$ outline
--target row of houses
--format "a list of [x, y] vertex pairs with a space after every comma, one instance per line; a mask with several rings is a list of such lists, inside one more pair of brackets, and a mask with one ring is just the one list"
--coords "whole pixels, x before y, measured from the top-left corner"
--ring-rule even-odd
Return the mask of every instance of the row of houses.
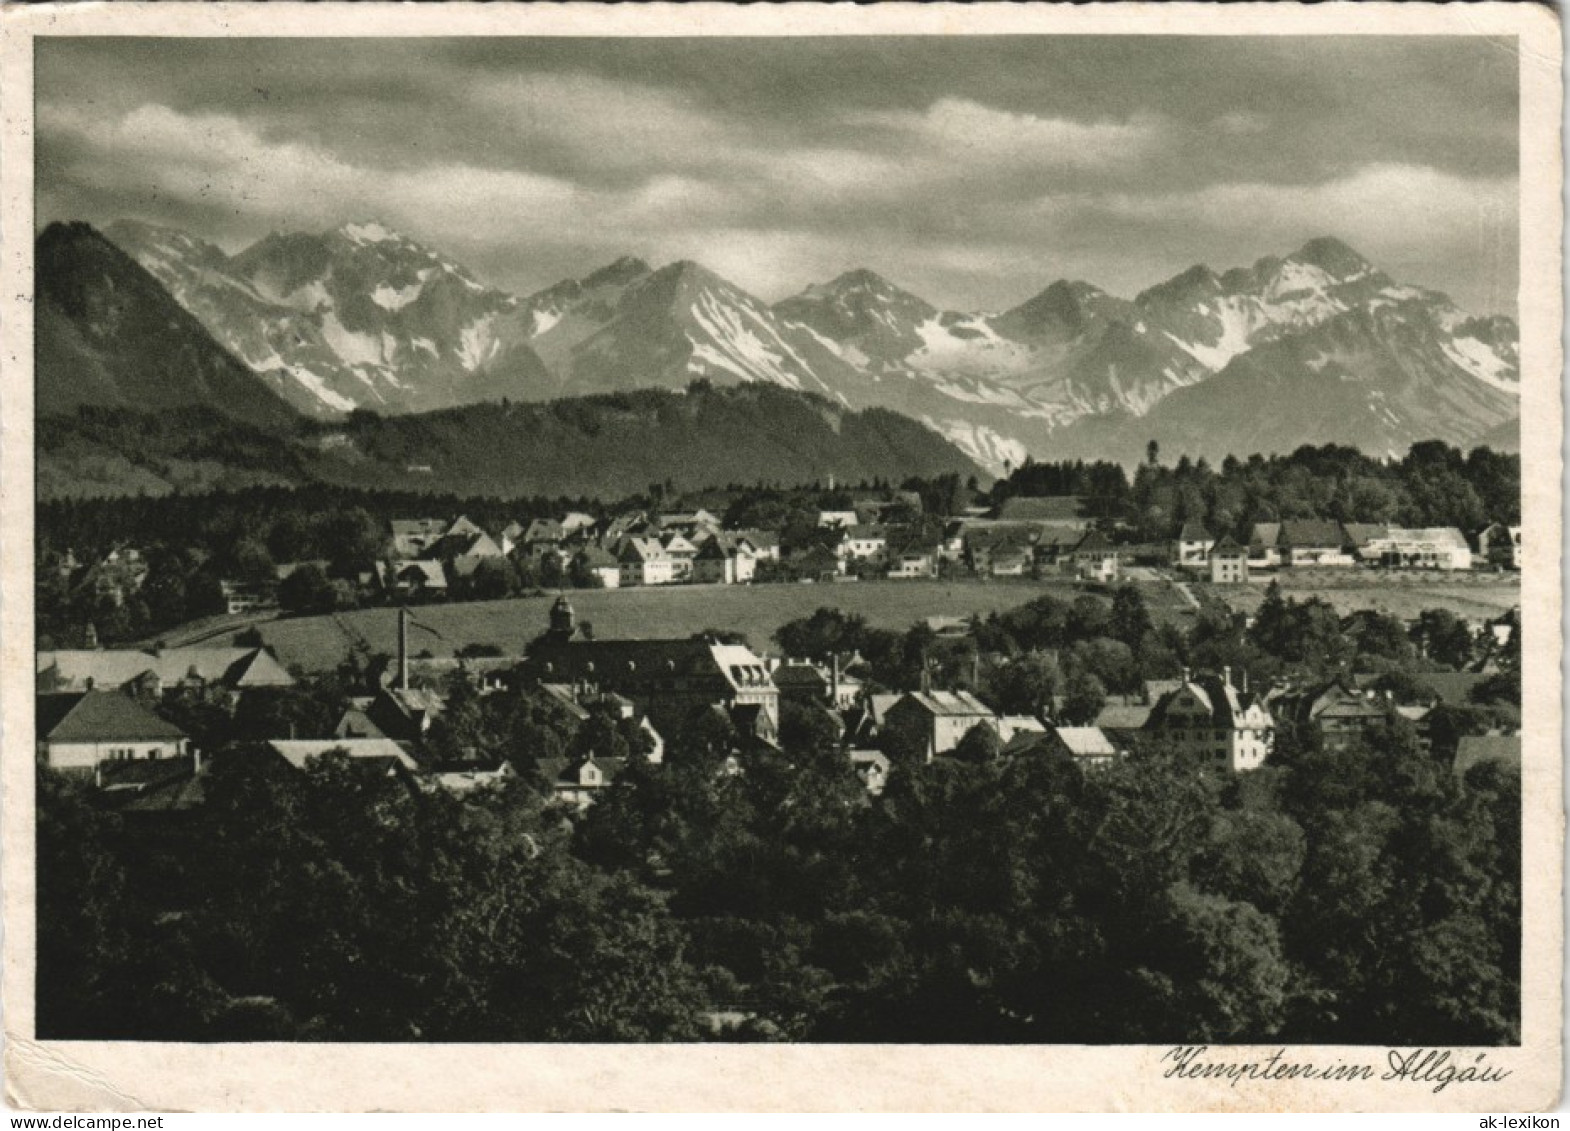
[[1255, 524], [1246, 548], [1228, 536], [1217, 539], [1199, 523], [1185, 523], [1171, 545], [1170, 564], [1175, 568], [1208, 575], [1218, 584], [1246, 580], [1249, 572], [1296, 568], [1345, 568], [1357, 566], [1409, 570], [1463, 571], [1507, 561], [1517, 570], [1521, 561], [1521, 538], [1519, 526], [1490, 525], [1477, 535], [1475, 547], [1457, 527], [1409, 528], [1386, 525], [1318, 520], [1292, 520]]

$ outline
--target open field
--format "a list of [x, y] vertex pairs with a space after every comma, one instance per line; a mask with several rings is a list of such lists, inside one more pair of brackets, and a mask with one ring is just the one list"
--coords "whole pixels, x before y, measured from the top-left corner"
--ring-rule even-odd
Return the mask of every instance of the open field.
[[[1015, 608], [1046, 592], [1070, 601], [1086, 588], [1070, 581], [993, 580], [989, 581], [891, 581], [743, 586], [684, 586], [568, 591], [580, 622], [590, 622], [598, 638], [683, 637], [711, 628], [740, 631], [759, 649], [772, 650], [771, 636], [780, 625], [828, 605], [862, 615], [875, 627], [902, 630], [929, 616], [969, 616]], [[503, 601], [423, 606], [415, 610], [415, 619], [441, 635], [417, 629], [411, 635], [411, 649], [445, 657], [464, 644], [487, 643], [515, 653], [544, 629], [554, 594]], [[395, 612], [384, 607], [320, 617], [275, 620], [259, 626], [263, 638], [284, 663], [312, 669], [332, 667], [346, 654], [354, 638], [363, 638], [372, 650], [391, 653], [396, 647]], [[1193, 612], [1169, 584], [1141, 586], [1155, 618], [1184, 618]]]
[[[1467, 620], [1476, 622], [1492, 618], [1520, 604], [1519, 576], [1512, 574], [1447, 574], [1433, 573], [1396, 575], [1366, 571], [1321, 571], [1296, 575], [1285, 573], [1277, 575], [1284, 595], [1300, 601], [1314, 596], [1326, 600], [1342, 615], [1361, 609], [1375, 609], [1409, 621], [1426, 609], [1444, 608]], [[1262, 601], [1268, 582], [1260, 581], [1245, 585], [1216, 586], [1196, 585], [1195, 590], [1208, 590], [1234, 609], [1252, 614]]]

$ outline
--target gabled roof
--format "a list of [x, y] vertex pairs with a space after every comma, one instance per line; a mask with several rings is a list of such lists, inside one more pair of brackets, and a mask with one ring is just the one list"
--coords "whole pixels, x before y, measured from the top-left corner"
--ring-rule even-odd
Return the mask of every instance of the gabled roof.
[[1073, 553], [1103, 553], [1115, 551], [1115, 548], [1103, 533], [1097, 530], [1091, 530], [1075, 545]]
[[352, 759], [388, 759], [408, 771], [418, 771], [418, 765], [398, 743], [386, 738], [331, 738], [302, 740], [272, 740], [267, 743], [268, 747], [296, 769], [305, 769], [312, 759], [317, 759], [332, 751], [342, 750]]
[[575, 559], [587, 568], [600, 568], [613, 566], [617, 565], [617, 559], [601, 545], [590, 543], [578, 552]]
[[1091, 757], [1096, 758], [1116, 756], [1117, 752], [1103, 731], [1096, 726], [1053, 727], [1053, 732], [1070, 753], [1078, 757]]
[[969, 691], [952, 691], [910, 692], [903, 697], [902, 702], [911, 702], [935, 716], [954, 717], [980, 717], [993, 718], [995, 714]]
[[1372, 541], [1386, 538], [1391, 528], [1382, 524], [1360, 523], [1343, 523], [1343, 528], [1349, 541], [1355, 546], [1360, 548]]
[[1346, 544], [1347, 539], [1340, 523], [1332, 520], [1315, 520], [1288, 520], [1281, 523], [1278, 544], [1284, 547], [1340, 547]]
[[121, 741], [164, 741], [185, 739], [186, 735], [180, 728], [152, 713], [121, 692], [95, 690], [76, 694], [38, 696], [38, 733], [40, 738], [59, 743], [97, 743]]
[[1183, 524], [1178, 535], [1178, 540], [1182, 542], [1202, 542], [1209, 543], [1213, 537], [1202, 523], [1191, 520]]
[[1281, 524], [1277, 522], [1266, 522], [1253, 524], [1250, 542], [1250, 547], [1262, 549], [1276, 546], [1280, 537]]
[[1153, 708], [1146, 724], [1147, 729], [1163, 726], [1175, 701], [1186, 692], [1192, 695], [1210, 715], [1213, 726], [1220, 729], [1229, 729], [1244, 725], [1242, 717], [1257, 706], [1269, 720], [1268, 710], [1259, 696], [1242, 692], [1215, 675], [1198, 675], [1181, 684], [1177, 689], [1163, 694]]
[[1246, 556], [1246, 549], [1229, 534], [1216, 541], [1210, 550], [1211, 556], [1234, 557]]
[[36, 653], [36, 671], [59, 689], [86, 688], [89, 679], [95, 689], [119, 687], [149, 671], [168, 684], [194, 678], [205, 683], [219, 683], [236, 689], [269, 686], [293, 686], [294, 679], [265, 648], [190, 647], [159, 650], [68, 650]]

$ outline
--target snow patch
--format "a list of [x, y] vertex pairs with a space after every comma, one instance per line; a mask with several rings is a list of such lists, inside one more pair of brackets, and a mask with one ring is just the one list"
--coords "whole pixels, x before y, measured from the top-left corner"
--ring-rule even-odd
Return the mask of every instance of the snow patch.
[[548, 310], [537, 309], [532, 312], [533, 324], [530, 336], [538, 336], [546, 332], [559, 323], [562, 317], [562, 311], [555, 309]]
[[351, 223], [344, 226], [342, 232], [349, 239], [359, 245], [392, 241], [397, 241], [401, 238], [389, 229], [379, 223], [371, 222], [363, 224]]
[[466, 325], [460, 333], [460, 341], [457, 351], [460, 362], [465, 369], [473, 373], [499, 352], [500, 343], [494, 334], [494, 315], [485, 315]]
[[357, 402], [329, 388], [323, 378], [317, 374], [300, 366], [293, 366], [287, 370], [296, 380], [323, 403], [338, 411], [347, 412], [357, 407]]
[[1514, 367], [1485, 343], [1470, 337], [1457, 337], [1441, 343], [1441, 349], [1450, 360], [1470, 375], [1499, 390], [1513, 394], [1519, 394], [1519, 376]]
[[351, 365], [363, 364], [380, 365], [386, 361], [381, 337], [349, 330], [341, 322], [334, 311], [328, 310], [322, 318], [322, 333], [327, 343], [342, 360]]
[[424, 282], [422, 280], [402, 288], [394, 288], [384, 284], [379, 285], [372, 293], [371, 300], [388, 311], [398, 311], [417, 299], [423, 290]]

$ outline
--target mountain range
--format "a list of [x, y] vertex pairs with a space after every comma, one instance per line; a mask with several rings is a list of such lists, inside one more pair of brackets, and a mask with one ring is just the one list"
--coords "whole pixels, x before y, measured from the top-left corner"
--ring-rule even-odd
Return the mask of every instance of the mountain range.
[[[1513, 447], [1519, 409], [1517, 329], [1508, 317], [1472, 317], [1439, 293], [1396, 281], [1336, 238], [1313, 239], [1291, 254], [1220, 272], [1198, 265], [1133, 297], [1117, 297], [1086, 281], [1060, 280], [1001, 314], [945, 311], [866, 269], [853, 270], [771, 305], [690, 260], [657, 268], [630, 257], [524, 297], [487, 287], [459, 264], [378, 223], [368, 221], [317, 234], [273, 234], [232, 256], [188, 233], [127, 221], [109, 226], [106, 241], [129, 254], [218, 345], [277, 397], [308, 417], [332, 421], [359, 407], [385, 414], [422, 412], [490, 400], [532, 401], [651, 388], [681, 390], [698, 377], [719, 385], [763, 383], [816, 394], [851, 409], [880, 406], [920, 420], [994, 473], [1025, 459], [1108, 458], [1134, 463], [1154, 439], [1163, 451], [1212, 458], [1292, 449], [1304, 443], [1347, 443], [1374, 454], [1399, 453], [1419, 439]], [[40, 238], [40, 293], [48, 270]]]

